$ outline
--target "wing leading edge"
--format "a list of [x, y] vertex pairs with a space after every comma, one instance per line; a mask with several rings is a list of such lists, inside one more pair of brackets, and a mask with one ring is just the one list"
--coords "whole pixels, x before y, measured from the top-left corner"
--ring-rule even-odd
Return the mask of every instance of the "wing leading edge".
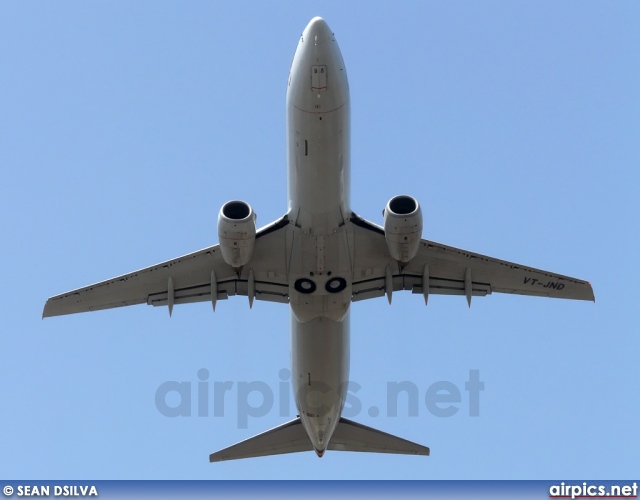
[[383, 228], [352, 214], [350, 221], [354, 224], [354, 244], [355, 250], [353, 288], [353, 302], [386, 295], [390, 298], [393, 291], [406, 290], [425, 296], [425, 302], [430, 294], [457, 295], [466, 295], [469, 304], [472, 296], [484, 296], [494, 292], [571, 299], [596, 301], [590, 282], [502, 260], [422, 239], [417, 255], [405, 266], [401, 267], [389, 256]]
[[145, 303], [154, 306], [167, 306], [171, 309], [174, 304], [211, 301], [214, 308], [216, 302], [234, 295], [243, 295], [260, 300], [289, 303], [289, 286], [286, 277], [286, 243], [285, 228], [289, 223], [286, 216], [257, 231], [253, 255], [250, 261], [239, 273], [225, 263], [218, 245], [213, 246], [143, 269], [49, 298], [44, 306], [43, 317], [55, 316], [113, 308]]

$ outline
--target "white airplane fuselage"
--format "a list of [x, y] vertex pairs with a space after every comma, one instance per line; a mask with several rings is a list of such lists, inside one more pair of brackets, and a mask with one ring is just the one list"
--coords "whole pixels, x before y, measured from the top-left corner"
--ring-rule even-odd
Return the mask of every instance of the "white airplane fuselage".
[[349, 311], [352, 273], [345, 222], [350, 214], [350, 100], [346, 71], [337, 42], [324, 20], [315, 17], [308, 25], [301, 37], [291, 66], [287, 94], [288, 208], [289, 219], [300, 229], [292, 246], [290, 277], [292, 382], [296, 404], [304, 427], [318, 455], [324, 453], [341, 414], [345, 402], [349, 369]]

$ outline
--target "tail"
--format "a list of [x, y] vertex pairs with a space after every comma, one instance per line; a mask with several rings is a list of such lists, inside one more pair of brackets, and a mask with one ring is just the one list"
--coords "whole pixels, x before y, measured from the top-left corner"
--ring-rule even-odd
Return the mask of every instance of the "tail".
[[417, 455], [430, 456], [430, 449], [427, 447], [355, 422], [341, 418], [331, 438], [328, 448], [329, 450], [362, 452], [383, 453]]
[[[299, 417], [286, 423], [214, 453], [210, 455], [210, 462], [214, 462], [315, 450], [302, 424]], [[341, 418], [329, 442], [328, 450], [419, 455], [428, 456], [430, 452], [429, 448], [418, 444], [349, 420]]]

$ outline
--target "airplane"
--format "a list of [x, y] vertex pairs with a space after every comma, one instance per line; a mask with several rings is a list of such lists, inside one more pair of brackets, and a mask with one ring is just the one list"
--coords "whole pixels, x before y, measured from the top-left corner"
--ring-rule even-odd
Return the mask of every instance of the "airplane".
[[353, 212], [350, 205], [350, 94], [345, 65], [333, 32], [321, 17], [311, 19], [299, 40], [289, 73], [286, 101], [287, 119], [288, 211], [279, 219], [257, 230], [255, 211], [246, 201], [234, 200], [222, 205], [218, 218], [219, 244], [155, 265], [47, 299], [42, 318], [146, 303], [153, 306], [166, 306], [170, 316], [175, 305], [209, 301], [215, 312], [217, 302], [236, 295], [247, 296], [250, 308], [256, 300], [290, 304], [292, 385], [299, 416], [293, 420], [210, 455], [211, 462], [314, 450], [319, 458], [328, 450], [429, 455], [430, 448], [351, 421], [341, 416], [346, 397], [349, 374], [350, 303], [386, 296], [390, 304], [394, 292], [405, 290], [422, 296], [426, 305], [431, 294], [464, 296], [469, 306], [473, 297], [502, 293], [595, 301], [591, 283], [422, 239], [422, 211], [417, 199], [404, 194], [391, 198], [383, 210], [383, 226], [376, 225]]

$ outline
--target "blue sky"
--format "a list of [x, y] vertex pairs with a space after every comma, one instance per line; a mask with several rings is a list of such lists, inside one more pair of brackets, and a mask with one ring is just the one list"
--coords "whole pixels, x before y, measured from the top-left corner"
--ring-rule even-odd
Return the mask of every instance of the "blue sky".
[[[0, 6], [0, 191], [3, 325], [0, 336], [3, 443], [0, 452], [0, 477], [19, 479], [389, 478], [444, 479], [630, 478], [639, 471], [638, 444], [638, 263], [640, 87], [640, 6], [634, 2], [268, 2], [59, 2], [3, 2]], [[289, 312], [280, 304], [256, 303], [251, 311], [244, 297], [219, 303], [215, 316], [208, 304], [177, 306], [170, 320], [166, 309], [143, 306], [40, 320], [45, 298], [217, 243], [216, 216], [221, 205], [232, 198], [249, 201], [263, 226], [286, 210], [285, 95], [288, 70], [301, 31], [314, 15], [323, 15], [337, 36], [347, 66], [352, 98], [352, 205], [358, 214], [380, 224], [382, 207], [395, 194], [410, 193], [423, 204], [425, 238], [593, 282], [596, 304], [494, 294], [474, 301], [469, 310], [463, 297], [431, 297], [427, 308], [418, 296], [396, 294], [391, 307], [382, 299], [353, 304], [351, 379], [361, 387], [355, 395], [363, 408], [353, 419], [432, 447], [430, 458], [341, 453], [301, 454], [209, 465], [208, 454], [294, 417], [294, 407], [280, 416], [281, 370], [289, 367]], [[239, 429], [240, 387], [251, 381], [263, 381], [275, 395], [273, 408]], [[155, 405], [156, 392], [167, 380], [191, 384], [191, 417], [165, 417]], [[222, 416], [198, 417], [198, 370], [207, 369], [210, 392], [217, 382], [233, 381]], [[423, 397], [437, 381], [449, 381], [461, 390], [460, 410], [449, 418], [430, 413]], [[387, 382], [411, 381], [420, 393], [418, 416], [409, 416], [401, 398], [397, 417], [387, 417]], [[477, 369], [483, 382], [478, 417], [470, 417], [465, 381]], [[261, 397], [253, 393], [248, 403], [260, 407]]]

